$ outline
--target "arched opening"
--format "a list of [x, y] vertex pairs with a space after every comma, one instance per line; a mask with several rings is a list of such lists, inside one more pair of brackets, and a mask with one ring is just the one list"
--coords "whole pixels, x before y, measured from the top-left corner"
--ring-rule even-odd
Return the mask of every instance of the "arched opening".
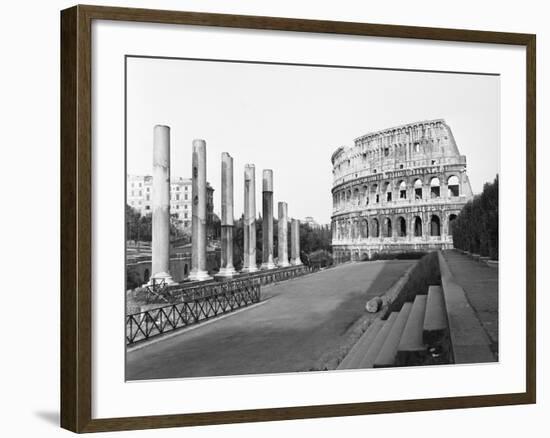
[[402, 199], [406, 199], [407, 197], [406, 189], [406, 185], [405, 181], [401, 181], [399, 184], [399, 198]]
[[368, 229], [368, 224], [367, 220], [362, 220], [361, 223], [361, 237], [364, 238], [368, 238], [369, 234]]
[[420, 179], [416, 179], [414, 183], [414, 186], [415, 200], [422, 200], [422, 182]]
[[376, 184], [374, 184], [371, 189], [371, 191], [373, 195], [375, 203], [378, 203], [379, 201], [379, 194], [377, 193], [378, 191], [378, 185]]
[[414, 219], [414, 236], [417, 237], [421, 237], [422, 235], [422, 221], [420, 217], [416, 216]]
[[356, 188], [354, 190], [354, 197], [353, 201], [354, 205], [359, 205], [359, 198], [360, 200], [359, 194], [359, 190], [360, 189]]
[[433, 177], [430, 181], [430, 197], [433, 198], [439, 198], [440, 196], [440, 182], [439, 178], [435, 177]]
[[144, 283], [148, 283], [150, 278], [150, 273], [149, 269], [145, 269], [144, 272], [143, 279]]
[[187, 276], [188, 274], [188, 264], [186, 264], [188, 263], [184, 264], [184, 276]]
[[384, 237], [392, 237], [392, 223], [390, 218], [385, 218], [384, 223]]
[[459, 181], [458, 176], [454, 175], [448, 178], [448, 196], [451, 197], [456, 197], [460, 195], [459, 185]]
[[453, 231], [454, 221], [456, 220], [457, 216], [456, 214], [451, 214], [450, 216], [449, 214], [448, 225], [448, 235], [452, 236], [453, 235]]
[[392, 195], [391, 186], [389, 182], [386, 182], [384, 185], [384, 190], [387, 202], [391, 202], [392, 200]]
[[375, 217], [373, 220], [372, 218], [371, 227], [372, 231], [371, 235], [376, 238], [379, 237], [379, 223], [377, 219]]
[[440, 220], [438, 216], [437, 215], [433, 215], [431, 216], [430, 225], [430, 235], [433, 236], [440, 236], [441, 234]]
[[407, 233], [406, 228], [406, 221], [404, 217], [399, 217], [397, 227], [398, 225], [398, 233], [399, 237], [406, 237]]
[[368, 205], [369, 201], [369, 197], [368, 186], [365, 185], [363, 188], [364, 205]]

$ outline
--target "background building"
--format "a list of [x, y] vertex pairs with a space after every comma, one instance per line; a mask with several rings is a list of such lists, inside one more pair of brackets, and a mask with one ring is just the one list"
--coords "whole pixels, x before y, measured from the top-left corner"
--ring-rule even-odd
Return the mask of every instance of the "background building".
[[[192, 183], [190, 178], [179, 177], [171, 179], [170, 196], [170, 214], [176, 214], [182, 225], [182, 228], [190, 230], [192, 218]], [[152, 176], [146, 175], [127, 175], [127, 204], [139, 212], [143, 216], [151, 213], [152, 191]], [[214, 222], [214, 209], [213, 196], [214, 190], [208, 182], [207, 184], [207, 222], [210, 224]]]
[[450, 128], [442, 119], [404, 125], [364, 135], [356, 139], [353, 147], [340, 147], [333, 153], [333, 189], [332, 242], [335, 261], [358, 260], [380, 253], [423, 251], [452, 247], [452, 223], [466, 202], [472, 198], [472, 192], [466, 172], [466, 157], [460, 154]]

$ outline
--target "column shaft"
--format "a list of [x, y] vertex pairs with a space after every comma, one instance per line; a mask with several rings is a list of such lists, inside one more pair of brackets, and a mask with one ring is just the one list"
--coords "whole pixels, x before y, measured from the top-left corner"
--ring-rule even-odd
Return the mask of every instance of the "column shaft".
[[288, 207], [286, 202], [279, 202], [278, 205], [278, 267], [286, 267], [290, 266], [288, 255], [288, 243], [287, 239], [288, 231]]
[[167, 284], [174, 284], [169, 271], [169, 265], [170, 245], [169, 241], [170, 221], [170, 130], [169, 126], [155, 125], [154, 130], [153, 161], [153, 185], [152, 208], [152, 270], [149, 284], [163, 281]]
[[242, 272], [254, 272], [258, 270], [256, 263], [256, 231], [255, 224], [256, 218], [255, 195], [255, 166], [252, 164], [245, 165], [244, 178], [244, 222], [243, 267]]
[[194, 281], [202, 281], [211, 279], [207, 272], [206, 255], [206, 204], [207, 200], [206, 179], [206, 141], [198, 139], [193, 141], [192, 156], [192, 264], [192, 268], [188, 279]]
[[262, 265], [262, 269], [272, 269], [276, 267], [273, 260], [273, 171], [270, 169], [264, 169], [262, 177]]
[[302, 264], [300, 257], [300, 222], [296, 219], [292, 219], [291, 224], [291, 262], [290, 260], [291, 265], [297, 266]]
[[224, 277], [232, 277], [236, 272], [233, 265], [233, 231], [234, 223], [233, 200], [233, 159], [227, 152], [222, 152], [222, 162], [221, 179], [222, 183], [221, 196], [221, 266], [218, 275]]

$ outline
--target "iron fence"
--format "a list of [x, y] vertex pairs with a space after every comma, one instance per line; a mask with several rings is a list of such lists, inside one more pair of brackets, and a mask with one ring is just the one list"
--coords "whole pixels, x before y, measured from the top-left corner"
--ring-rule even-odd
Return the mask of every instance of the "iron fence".
[[203, 286], [201, 290], [194, 291], [184, 290], [185, 294], [181, 296], [179, 303], [169, 305], [126, 316], [126, 342], [128, 346], [137, 342], [206, 320], [222, 314], [227, 313], [260, 301], [260, 285], [256, 282], [244, 280], [233, 284], [224, 284]]

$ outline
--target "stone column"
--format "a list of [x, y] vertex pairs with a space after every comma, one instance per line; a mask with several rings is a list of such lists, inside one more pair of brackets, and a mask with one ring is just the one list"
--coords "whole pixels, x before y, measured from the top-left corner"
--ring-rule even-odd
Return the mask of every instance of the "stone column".
[[262, 176], [262, 262], [261, 269], [274, 269], [276, 266], [273, 260], [273, 171], [270, 169], [264, 169]]
[[222, 156], [221, 183], [222, 185], [221, 192], [221, 266], [218, 275], [222, 277], [232, 277], [236, 272], [233, 265], [233, 231], [234, 223], [233, 200], [233, 158], [227, 153], [223, 151]]
[[278, 267], [286, 267], [290, 266], [288, 255], [288, 243], [287, 239], [288, 233], [288, 207], [286, 202], [279, 202], [278, 205]]
[[192, 252], [191, 271], [188, 279], [195, 281], [202, 281], [213, 278], [208, 275], [206, 263], [206, 210], [207, 196], [206, 183], [206, 141], [199, 139], [193, 140], [192, 155]]
[[255, 166], [252, 164], [246, 164], [244, 172], [244, 240], [243, 249], [244, 255], [243, 272], [248, 273], [256, 272], [258, 269], [256, 263], [256, 230], [255, 226], [256, 218], [255, 195]]
[[158, 283], [175, 284], [170, 274], [169, 269], [170, 244], [169, 240], [170, 220], [170, 127], [157, 124], [154, 128], [153, 161], [153, 183], [152, 206], [152, 263], [151, 276], [148, 284]]
[[294, 266], [298, 266], [302, 264], [300, 257], [300, 221], [296, 219], [292, 219], [291, 224], [291, 257], [290, 264]]

